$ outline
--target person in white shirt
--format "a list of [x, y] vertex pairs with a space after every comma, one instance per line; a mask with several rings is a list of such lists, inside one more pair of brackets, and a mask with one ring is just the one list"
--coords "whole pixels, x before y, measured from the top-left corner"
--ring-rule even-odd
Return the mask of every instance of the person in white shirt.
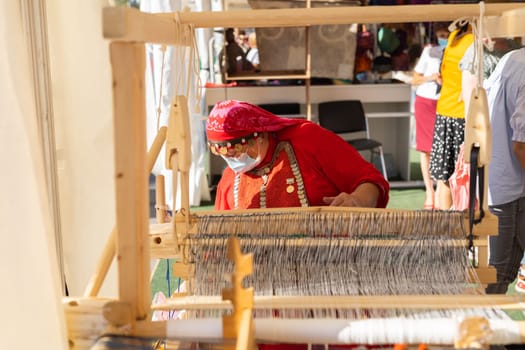
[[412, 81], [412, 85], [417, 86], [415, 102], [414, 107], [415, 111], [416, 129], [416, 150], [420, 152], [420, 162], [423, 179], [425, 184], [426, 196], [424, 204], [424, 208], [429, 210], [434, 209], [434, 190], [433, 181], [430, 174], [429, 167], [436, 114], [436, 107], [439, 96], [439, 91], [441, 84], [440, 67], [443, 50], [447, 43], [447, 39], [449, 34], [448, 27], [448, 23], [441, 22], [437, 22], [433, 24], [434, 32], [433, 44], [424, 47], [421, 55], [414, 69]]
[[256, 39], [256, 34], [257, 33], [253, 32], [249, 34], [248, 39], [249, 48], [246, 54], [246, 58], [253, 66], [256, 70], [258, 70], [260, 62], [259, 60], [259, 56]]

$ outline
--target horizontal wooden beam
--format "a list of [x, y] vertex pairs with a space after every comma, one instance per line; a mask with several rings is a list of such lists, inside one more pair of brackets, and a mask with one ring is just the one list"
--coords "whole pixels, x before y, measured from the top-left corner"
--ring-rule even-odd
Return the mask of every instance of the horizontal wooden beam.
[[[461, 309], [491, 307], [509, 310], [514, 309], [522, 310], [525, 299], [525, 295], [474, 295], [461, 294], [457, 295], [388, 295], [366, 296], [254, 296], [254, 309], [277, 309], [281, 308], [292, 309], [309, 309], [338, 307], [353, 308], [388, 309], [402, 308], [407, 309]], [[152, 305], [152, 310], [168, 310], [185, 309], [189, 310], [202, 309], [231, 309], [231, 301], [223, 300], [221, 296], [193, 296], [186, 297], [173, 297], [168, 299], [166, 303]], [[62, 300], [66, 315], [77, 317], [83, 315], [102, 316], [102, 309], [114, 300], [107, 298], [81, 298], [67, 297]], [[104, 328], [99, 326], [99, 330]]]
[[[212, 211], [202, 211], [194, 212], [191, 216], [189, 233], [185, 231], [184, 218], [178, 214], [175, 218], [179, 237], [178, 242], [183, 242], [186, 235], [196, 234], [197, 222], [207, 216], [218, 216], [231, 217], [233, 221], [238, 216], [260, 213], [264, 213], [268, 214], [268, 220], [272, 220], [272, 214], [285, 212], [294, 213], [317, 213], [321, 212], [328, 213], [346, 213], [350, 212], [359, 213], [405, 213], [409, 214], [413, 211], [398, 209], [351, 208], [324, 207], [309, 207], [305, 208], [283, 208], [251, 209], [224, 212]], [[180, 258], [179, 251], [172, 233], [172, 224], [168, 223], [150, 225], [150, 234], [149, 238], [152, 258]], [[484, 237], [488, 235], [497, 235], [498, 231], [498, 220], [496, 216], [487, 211], [481, 223], [473, 227], [474, 241], [474, 246], [487, 246], [487, 242]], [[464, 227], [468, 230], [468, 217], [466, 212], [464, 215]], [[291, 234], [295, 234], [298, 232], [281, 232], [284, 237]], [[386, 244], [392, 244], [394, 240], [388, 240]], [[462, 244], [467, 245], [467, 236]], [[406, 220], [411, 220], [408, 216]], [[361, 237], [365, 241], [366, 237]], [[376, 241], [377, 245], [381, 242]], [[372, 244], [371, 240], [367, 241]]]
[[475, 271], [475, 276], [470, 276], [471, 281], [476, 281], [476, 278], [481, 284], [486, 285], [490, 283], [496, 283], [497, 279], [497, 273], [495, 268], [491, 266], [487, 266], [489, 267], [478, 267], [473, 270], [468, 270], [474, 273]]
[[[172, 234], [168, 231], [161, 233], [157, 232], [150, 235], [150, 253], [152, 258], [163, 259], [182, 259], [183, 257], [178, 253], [181, 247], [177, 247]], [[384, 240], [358, 238], [359, 245], [354, 239], [348, 239], [348, 245], [354, 247], [405, 247], [411, 245], [423, 246], [422, 241], [413, 242], [409, 242], [405, 240], [396, 240], [392, 239]], [[442, 247], [444, 245], [458, 247], [467, 247], [468, 243], [466, 239], [462, 240], [455, 239], [441, 242]], [[286, 244], [289, 246], [302, 246], [311, 244], [308, 239], [295, 238], [290, 237]], [[275, 244], [275, 240], [269, 239], [261, 239], [257, 244], [262, 246]], [[222, 240], [214, 240], [210, 238], [207, 240], [207, 244], [221, 245], [225, 242]], [[425, 243], [430, 247], [435, 247], [431, 242]], [[477, 248], [477, 241], [475, 238], [473, 244]], [[318, 245], [329, 244], [327, 241]], [[341, 242], [337, 242], [338, 245], [344, 244]], [[488, 276], [493, 276], [490, 271]], [[485, 282], [485, 274], [483, 280]]]
[[[459, 308], [496, 307], [504, 309], [521, 309], [524, 296], [496, 295], [458, 295], [424, 296], [418, 295], [408, 296], [400, 296], [324, 297], [324, 300], [313, 297], [298, 298], [293, 296], [283, 297], [271, 297], [259, 296], [255, 297], [256, 308], [264, 306], [273, 309], [277, 309], [281, 307], [305, 309], [305, 307], [314, 308], [317, 303], [322, 309], [332, 306], [354, 305], [364, 308], [401, 308], [422, 309]], [[111, 301], [110, 299], [84, 298], [65, 298], [63, 302], [67, 323], [68, 340], [71, 348], [78, 349], [91, 349], [96, 340], [107, 331], [109, 323], [103, 316], [104, 310]], [[184, 309], [192, 309], [191, 305], [198, 303], [207, 307], [213, 306], [217, 309], [231, 309], [231, 303], [221, 301], [219, 297], [197, 297], [193, 296], [175, 301], [174, 298], [169, 299], [169, 305], [154, 305], [153, 309], [161, 310]], [[177, 321], [137, 321], [134, 335], [156, 338], [165, 338], [169, 333], [167, 331], [169, 322], [174, 322], [172, 328], [178, 326], [177, 322], [190, 322], [193, 326], [198, 327], [198, 320], [179, 320]], [[521, 338], [525, 341], [525, 322], [516, 321], [514, 324], [518, 327]], [[318, 323], [323, 320], [313, 320]], [[202, 336], [204, 340], [204, 332]]]
[[[267, 28], [272, 27], [299, 27], [315, 25], [327, 25], [361, 23], [395, 23], [441, 21], [450, 21], [463, 17], [475, 17], [479, 16], [480, 9], [478, 4], [433, 4], [429, 5], [364, 6], [315, 8], [268, 9], [227, 11], [163, 13], [157, 14], [145, 13], [133, 8], [121, 7], [107, 7], [103, 9], [103, 32], [106, 39], [121, 41], [131, 41], [178, 45], [191, 45], [189, 34], [190, 26], [194, 28], [237, 27]], [[507, 11], [525, 8], [524, 3], [491, 3], [485, 5], [485, 16], [501, 16]], [[176, 22], [177, 16], [183, 26], [184, 31], [182, 35]]]
[[[475, 17], [480, 15], [480, 8], [478, 4], [434, 4], [430, 5], [407, 5], [385, 6], [362, 6], [340, 7], [312, 8], [266, 9], [213, 12], [187, 12], [179, 14], [183, 24], [193, 24], [196, 28], [231, 27], [252, 27], [256, 28], [275, 27], [296, 27], [316, 25], [325, 25], [363, 23], [395, 23], [441, 21], [451, 21], [463, 17]], [[485, 16], [499, 16], [506, 11], [524, 7], [524, 4], [510, 3], [493, 3], [485, 5]]]
[[105, 7], [102, 12], [103, 22], [103, 34], [104, 38], [117, 41], [178, 45], [189, 46], [191, 45], [190, 27], [188, 25], [180, 26], [175, 19], [178, 14], [174, 13], [161, 15], [142, 12], [134, 8], [122, 7]]
[[310, 76], [307, 71], [303, 70], [295, 70], [291, 71], [276, 71], [244, 72], [240, 72], [232, 74], [226, 73], [226, 77], [225, 77], [227, 81], [234, 80], [238, 81], [241, 80], [252, 80], [256, 79], [260, 80], [264, 79], [268, 80], [279, 79], [310, 79]]
[[[254, 309], [318, 309], [341, 308], [356, 309], [360, 308], [373, 309], [461, 309], [490, 307], [496, 307], [502, 309], [522, 309], [522, 304], [525, 300], [525, 296], [516, 295], [387, 295], [379, 296], [254, 296]], [[200, 309], [231, 309], [231, 302], [224, 300], [219, 296], [190, 296], [188, 297], [177, 297], [169, 298], [166, 303], [151, 306], [153, 310]]]
[[500, 16], [486, 18], [485, 24], [485, 28], [491, 37], [495, 38], [500, 37], [517, 37], [525, 35], [525, 7], [522, 8], [511, 10], [505, 12]]

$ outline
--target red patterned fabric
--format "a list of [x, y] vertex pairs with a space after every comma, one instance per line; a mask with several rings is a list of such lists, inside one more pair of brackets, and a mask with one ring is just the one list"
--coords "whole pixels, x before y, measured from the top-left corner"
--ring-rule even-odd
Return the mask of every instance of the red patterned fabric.
[[[285, 151], [281, 151], [272, 169], [268, 174], [268, 184], [266, 190], [266, 206], [270, 208], [285, 207], [300, 207], [301, 205], [298, 195], [297, 184], [294, 180], [291, 184], [293, 191], [286, 191], [288, 184], [287, 180], [294, 179], [290, 163]], [[239, 187], [244, 190], [239, 195], [239, 208], [260, 208], [260, 191], [263, 181], [261, 177], [249, 174], [240, 177]], [[233, 208], [233, 193], [231, 192], [228, 201]]]
[[208, 140], [215, 141], [226, 141], [246, 136], [255, 132], [271, 132], [278, 131], [288, 126], [304, 123], [306, 121], [299, 119], [295, 119], [283, 118], [273, 114], [257, 106], [245, 102], [234, 100], [226, 100], [216, 104], [210, 113], [206, 125], [206, 131]]

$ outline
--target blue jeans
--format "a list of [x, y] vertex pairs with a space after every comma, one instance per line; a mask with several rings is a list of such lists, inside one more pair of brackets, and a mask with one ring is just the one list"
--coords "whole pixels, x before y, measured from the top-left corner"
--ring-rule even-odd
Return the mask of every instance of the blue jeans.
[[489, 237], [489, 243], [490, 253], [489, 264], [495, 267], [497, 274], [497, 283], [487, 285], [486, 293], [491, 294], [502, 294], [506, 293], [508, 285], [514, 281], [521, 263], [525, 263], [524, 249], [525, 247], [525, 197], [523, 197], [511, 202], [500, 205], [494, 205], [489, 208], [492, 213], [498, 217], [498, 235]]

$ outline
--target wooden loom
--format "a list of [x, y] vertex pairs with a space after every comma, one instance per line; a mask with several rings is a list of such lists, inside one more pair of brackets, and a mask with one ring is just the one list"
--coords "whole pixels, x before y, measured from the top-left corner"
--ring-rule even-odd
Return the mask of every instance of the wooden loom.
[[[87, 289], [84, 298], [68, 298], [64, 300], [71, 346], [75, 348], [89, 347], [98, 336], [108, 333], [160, 338], [168, 337], [172, 326], [169, 322], [152, 322], [147, 320], [151, 311], [149, 285], [149, 269], [150, 249], [153, 257], [172, 257], [180, 238], [191, 231], [198, 217], [190, 213], [187, 205], [183, 215], [179, 214], [172, 224], [149, 227], [147, 211], [147, 178], [165, 137], [166, 129], [162, 129], [148, 156], [145, 151], [144, 42], [178, 45], [190, 45], [185, 37], [174, 36], [177, 25], [174, 14], [145, 14], [132, 9], [119, 7], [104, 9], [104, 36], [111, 40], [111, 58], [113, 67], [117, 209], [117, 224], [110, 236], [96, 274]], [[302, 26], [309, 25], [357, 23], [366, 18], [366, 23], [416, 22], [429, 20], [429, 12], [435, 21], [451, 20], [464, 16], [477, 16], [478, 5], [409, 5], [384, 8], [380, 6], [369, 7], [239, 11], [235, 13], [180, 13], [176, 15], [184, 26], [203, 27], [225, 26], [242, 27]], [[521, 309], [522, 298], [503, 296], [456, 296], [404, 296], [330, 297], [315, 299], [318, 304], [343, 303], [361, 305], [368, 307], [409, 304], [413, 307], [453, 307], [459, 304], [474, 306], [496, 305], [503, 308]], [[494, 36], [525, 34], [524, 24], [517, 19], [525, 12], [521, 4], [487, 4], [486, 9], [487, 21], [488, 31]], [[251, 307], [249, 302], [238, 300], [234, 304], [244, 304], [243, 309], [237, 310], [234, 319], [243, 322], [229, 325], [219, 337], [236, 341], [239, 349], [253, 345], [250, 319], [245, 311]], [[119, 283], [119, 297], [115, 300], [95, 298], [115, 253], [118, 257]], [[189, 148], [184, 146], [184, 132], [176, 136], [168, 136], [172, 143], [168, 165], [184, 173], [187, 163], [178, 160], [179, 155], [184, 159]], [[254, 301], [275, 307], [276, 303], [287, 305], [308, 302], [312, 308], [314, 299], [281, 298], [261, 299]], [[199, 334], [191, 335], [191, 330], [199, 331], [203, 328], [187, 322], [187, 339], [199, 338]], [[498, 230], [493, 226], [485, 231], [481, 225], [475, 227], [475, 234], [481, 236]], [[517, 322], [521, 342], [525, 342], [525, 330], [523, 324]], [[229, 301], [210, 300], [220, 308], [229, 307]], [[193, 307], [185, 301], [180, 304], [185, 308]], [[322, 211], [327, 209], [309, 208], [310, 211]], [[232, 255], [239, 256], [238, 250], [232, 250]], [[487, 258], [480, 253], [480, 262]], [[182, 184], [183, 192], [187, 189], [187, 184]], [[486, 246], [481, 239], [480, 247]], [[182, 320], [177, 326], [183, 326]]]

